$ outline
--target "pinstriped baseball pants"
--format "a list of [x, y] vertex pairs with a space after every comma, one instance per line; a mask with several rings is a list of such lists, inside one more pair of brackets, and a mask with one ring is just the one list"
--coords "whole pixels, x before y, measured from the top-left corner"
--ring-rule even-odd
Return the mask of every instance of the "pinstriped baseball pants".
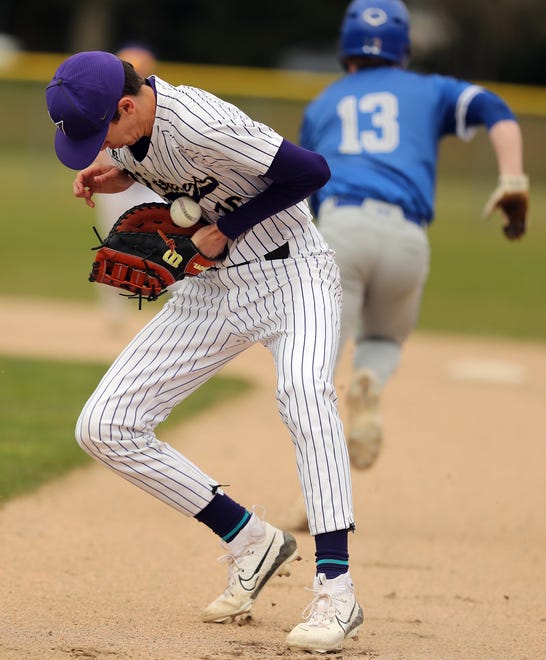
[[308, 512], [310, 531], [314, 534], [348, 528], [354, 523], [349, 462], [333, 381], [339, 331], [341, 292], [338, 269], [330, 253], [271, 261], [259, 260], [240, 266], [208, 271], [195, 278], [186, 278], [161, 310], [136, 336], [113, 363], [84, 407], [76, 425], [76, 438], [81, 447], [93, 457], [132, 483], [188, 516], [194, 516], [210, 502], [217, 480], [206, 474], [174, 448], [158, 439], [155, 434], [155, 427], [167, 417], [173, 408], [214, 375], [230, 360], [254, 343], [261, 342], [273, 355], [276, 372], [278, 409], [294, 443], [298, 472]]

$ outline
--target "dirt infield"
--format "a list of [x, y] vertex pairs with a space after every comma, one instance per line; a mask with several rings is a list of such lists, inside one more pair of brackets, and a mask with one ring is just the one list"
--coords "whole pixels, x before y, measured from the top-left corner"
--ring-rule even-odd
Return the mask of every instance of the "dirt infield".
[[[347, 642], [344, 652], [333, 657], [399, 659], [537, 659], [546, 657], [546, 573], [545, 458], [546, 345], [435, 336], [418, 333], [407, 343], [401, 368], [383, 397], [387, 443], [378, 464], [369, 472], [353, 474], [357, 532], [350, 540], [352, 571], [366, 620], [358, 641]], [[226, 566], [214, 560], [224, 552], [207, 528], [183, 517], [95, 463], [39, 490], [36, 494], [14, 500], [0, 508], [0, 658], [60, 659], [73, 657], [178, 660], [309, 658], [285, 648], [284, 639], [308, 602], [314, 562], [312, 541], [306, 534], [297, 534], [303, 561], [297, 563], [290, 578], [275, 578], [256, 601], [253, 618], [244, 625], [201, 624], [200, 610], [224, 588]], [[273, 363], [264, 348], [255, 347], [228, 366], [229, 373], [245, 376], [257, 385], [248, 396], [207, 413], [163, 436], [221, 482], [231, 484], [228, 493], [248, 505], [264, 505], [269, 521], [280, 521], [297, 490], [292, 447], [275, 408]], [[72, 359], [111, 359], [147, 317], [149, 310], [131, 315], [116, 336], [94, 307], [24, 302], [0, 299], [2, 326], [0, 353]], [[348, 359], [346, 355], [337, 377], [342, 415]]]

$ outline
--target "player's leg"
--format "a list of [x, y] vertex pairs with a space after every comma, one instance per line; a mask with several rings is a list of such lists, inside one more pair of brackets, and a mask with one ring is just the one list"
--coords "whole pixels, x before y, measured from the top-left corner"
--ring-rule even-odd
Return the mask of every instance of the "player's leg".
[[[340, 277], [343, 300], [341, 317], [340, 336], [337, 358], [339, 360], [347, 341], [353, 337], [363, 314], [367, 281], [380, 254], [381, 244], [380, 238], [376, 236], [370, 219], [365, 217], [360, 206], [337, 206], [329, 200], [321, 206], [318, 221], [318, 228], [331, 249], [335, 251], [335, 259], [340, 271]], [[285, 528], [295, 531], [304, 531], [308, 529], [308, 524], [305, 504], [301, 495], [296, 498], [283, 517], [282, 523]]]
[[314, 262], [296, 259], [277, 269], [276, 280], [287, 283], [274, 294], [277, 298], [274, 306], [285, 311], [286, 318], [280, 319], [278, 327], [270, 330], [270, 339], [264, 342], [273, 353], [277, 375], [277, 399], [281, 416], [290, 432], [296, 447], [297, 465], [308, 513], [310, 530], [315, 540], [316, 571], [313, 587], [315, 597], [306, 612], [305, 622], [296, 626], [287, 637], [287, 645], [297, 649], [328, 651], [340, 649], [345, 639], [356, 635], [363, 621], [363, 614], [356, 598], [349, 570], [348, 532], [354, 528], [350, 474], [346, 444], [337, 407], [337, 399], [333, 383], [333, 373], [337, 349], [341, 292], [336, 265], [329, 256], [318, 256]]
[[[203, 613], [204, 621], [224, 621], [250, 611], [255, 598], [269, 579], [276, 574], [288, 574], [287, 566], [297, 557], [296, 543], [293, 538], [265, 522], [222, 492], [217, 481], [207, 475], [174, 448], [160, 441], [155, 434], [155, 427], [168, 416], [172, 408], [218, 371], [221, 366], [250, 344], [240, 339], [230, 345], [232, 326], [226, 325], [215, 301], [225, 298], [217, 283], [207, 283], [204, 278], [188, 283], [182, 296], [174, 295], [158, 314], [135, 338], [112, 365], [82, 411], [77, 425], [76, 436], [81, 447], [96, 459], [134, 484], [186, 515], [195, 517], [218, 535], [230, 558], [228, 588]], [[207, 338], [208, 333], [213, 333], [216, 341], [212, 344]]]
[[263, 343], [273, 352], [277, 381], [276, 397], [281, 417], [295, 443], [297, 466], [309, 518], [310, 531], [313, 535], [351, 527], [353, 520], [351, 484], [347, 450], [342, 425], [337, 407], [337, 397], [333, 382], [333, 373], [337, 350], [341, 292], [335, 263], [329, 258], [319, 255], [314, 263], [304, 260], [289, 260], [283, 272], [275, 274], [280, 282], [282, 277], [287, 283], [274, 293], [276, 308], [284, 310], [284, 317], [279, 317], [277, 326], [268, 330], [268, 337]]
[[354, 336], [364, 310], [367, 282], [381, 253], [381, 240], [374, 230], [373, 220], [364, 214], [361, 206], [345, 206], [337, 207], [327, 200], [320, 208], [318, 226], [329, 247], [334, 250], [336, 262], [340, 270], [341, 284], [343, 298], [338, 359], [347, 341]]
[[366, 302], [355, 340], [354, 366], [356, 370], [368, 368], [375, 373], [378, 384], [378, 388], [382, 390], [397, 368], [400, 360], [401, 346], [417, 324], [424, 285], [428, 276], [430, 251], [427, 237], [423, 229], [406, 220], [404, 225], [395, 232], [389, 231], [389, 227], [383, 228], [383, 244], [382, 253], [368, 282]]
[[[239, 352], [238, 348], [222, 352], [207, 347], [200, 332], [209, 327], [211, 304], [194, 310], [188, 296], [175, 296], [161, 310], [137, 335], [112, 364], [82, 410], [76, 428], [77, 441], [87, 453], [129, 481], [188, 516], [194, 516], [212, 499], [211, 489], [217, 484], [175, 449], [156, 438], [155, 427], [166, 419], [174, 406], [181, 402], [207, 380], [211, 378], [226, 361]], [[221, 335], [222, 327], [216, 330]]]
[[380, 408], [380, 399], [383, 389], [399, 365], [403, 343], [417, 323], [423, 289], [429, 270], [429, 245], [426, 235], [420, 227], [403, 220], [401, 225], [382, 225], [381, 230], [383, 248], [367, 286], [366, 301], [355, 338], [354, 359], [354, 373], [347, 397], [348, 409], [348, 441], [351, 464], [358, 469], [367, 469], [373, 465], [381, 450], [383, 438], [383, 429]]

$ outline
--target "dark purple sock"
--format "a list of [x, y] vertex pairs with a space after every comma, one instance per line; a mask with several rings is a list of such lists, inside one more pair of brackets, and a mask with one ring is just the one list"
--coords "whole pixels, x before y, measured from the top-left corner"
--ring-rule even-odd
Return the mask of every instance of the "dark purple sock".
[[245, 508], [226, 495], [217, 493], [208, 505], [194, 517], [199, 521], [206, 525], [226, 543], [232, 540], [246, 525], [250, 519], [251, 515]]
[[339, 530], [316, 535], [315, 540], [316, 550], [315, 554], [316, 558], [316, 574], [324, 573], [327, 579], [332, 579], [348, 571], [349, 570], [348, 537], [348, 530]]

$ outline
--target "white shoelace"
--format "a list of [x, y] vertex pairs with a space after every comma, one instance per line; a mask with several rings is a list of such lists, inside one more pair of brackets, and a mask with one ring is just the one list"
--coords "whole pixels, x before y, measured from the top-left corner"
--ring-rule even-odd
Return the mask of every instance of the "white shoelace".
[[228, 562], [228, 583], [226, 588], [224, 591], [224, 595], [232, 595], [232, 588], [236, 582], [236, 574], [241, 568], [238, 562], [236, 557], [231, 554], [226, 554], [217, 558], [217, 562]]
[[[325, 591], [322, 590], [316, 593], [315, 597], [307, 607], [302, 611], [302, 617], [308, 625], [315, 626], [319, 626], [331, 623], [335, 615], [336, 610], [333, 596]], [[316, 591], [313, 589], [307, 589], [311, 591]]]

